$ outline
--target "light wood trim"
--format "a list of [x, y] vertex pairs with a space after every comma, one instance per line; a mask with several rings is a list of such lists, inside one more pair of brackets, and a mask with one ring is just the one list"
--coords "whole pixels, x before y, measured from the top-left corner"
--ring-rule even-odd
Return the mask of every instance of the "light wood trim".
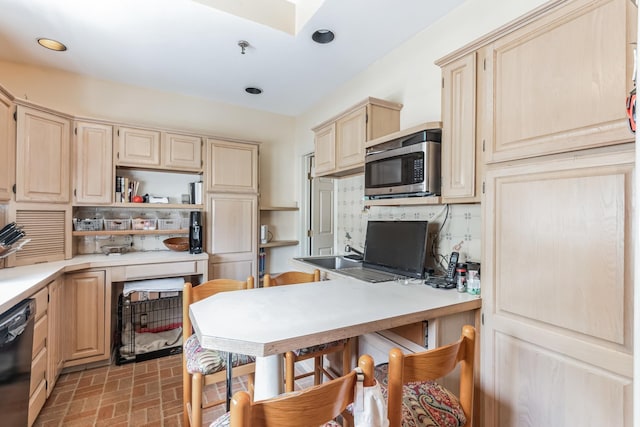
[[369, 140], [365, 144], [365, 148], [368, 148], [404, 137], [424, 130], [435, 129], [442, 129], [442, 121], [434, 121], [432, 122], [427, 122], [402, 130], [394, 132]]
[[5, 201], [11, 200], [13, 196], [12, 187], [15, 182], [16, 154], [16, 123], [13, 119], [13, 115], [16, 109], [10, 97], [5, 97], [3, 92], [0, 91], [0, 156], [2, 156], [0, 162], [0, 200]]
[[564, 4], [572, 0], [551, 0], [526, 14], [511, 21], [486, 35], [471, 42], [435, 61], [435, 65], [441, 67], [462, 57], [469, 53], [479, 49], [488, 44], [518, 29], [527, 25], [531, 22], [542, 17], [560, 7]]
[[368, 200], [364, 200], [363, 203], [366, 206], [395, 206], [418, 205], [435, 205], [442, 204], [442, 198], [438, 196], [429, 196], [427, 197], [414, 197], [379, 199]]
[[29, 400], [28, 419], [28, 427], [32, 426], [45, 403], [47, 398], [46, 387], [46, 381], [42, 380], [39, 384], [35, 392], [31, 396]]
[[372, 97], [369, 97], [345, 109], [339, 113], [326, 120], [310, 129], [315, 132], [320, 129], [329, 124], [336, 121], [349, 114], [353, 111], [366, 106], [367, 104], [375, 105], [389, 109], [400, 111], [404, 104], [394, 102]]

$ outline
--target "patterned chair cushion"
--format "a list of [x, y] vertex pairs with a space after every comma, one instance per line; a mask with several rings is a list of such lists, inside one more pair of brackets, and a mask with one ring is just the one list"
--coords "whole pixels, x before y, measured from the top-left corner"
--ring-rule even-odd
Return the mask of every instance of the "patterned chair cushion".
[[[434, 381], [425, 382], [416, 382], [405, 384], [403, 388], [402, 427], [463, 427], [467, 420], [456, 396]], [[374, 374], [376, 380], [380, 382], [383, 394], [386, 400], [388, 389], [388, 363], [376, 366]]]
[[[211, 427], [229, 427], [230, 425], [230, 414], [228, 411], [227, 413], [223, 415], [214, 421], [210, 426]], [[338, 423], [334, 421], [330, 421], [328, 422], [319, 427], [340, 427], [342, 426]]]
[[329, 349], [335, 347], [343, 345], [347, 342], [347, 338], [342, 340], [340, 340], [308, 347], [296, 350], [293, 352], [297, 357], [302, 356]]
[[[205, 375], [226, 370], [227, 353], [221, 351], [204, 349], [201, 347], [196, 334], [192, 334], [184, 344], [184, 356], [186, 359], [187, 369], [190, 374], [199, 372]], [[232, 353], [232, 367], [244, 365], [255, 361], [255, 357]]]

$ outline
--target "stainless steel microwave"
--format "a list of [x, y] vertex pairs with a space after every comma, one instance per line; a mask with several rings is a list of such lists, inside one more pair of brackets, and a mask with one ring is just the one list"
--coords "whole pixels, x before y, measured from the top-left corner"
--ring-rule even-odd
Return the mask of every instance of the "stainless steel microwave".
[[422, 131], [404, 138], [386, 146], [385, 150], [368, 152], [365, 157], [365, 196], [371, 199], [397, 197], [428, 196], [440, 195], [440, 155], [441, 147], [439, 129], [438, 132], [430, 131]]

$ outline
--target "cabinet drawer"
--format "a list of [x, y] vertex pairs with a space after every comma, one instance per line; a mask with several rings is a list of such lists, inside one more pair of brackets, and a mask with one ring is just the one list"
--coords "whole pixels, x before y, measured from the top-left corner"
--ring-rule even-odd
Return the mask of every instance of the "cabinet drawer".
[[37, 387], [35, 392], [31, 396], [29, 400], [28, 421], [28, 426], [31, 427], [34, 423], [39, 413], [44, 405], [46, 401], [46, 381], [42, 380]]
[[46, 379], [47, 357], [47, 349], [43, 348], [33, 359], [31, 367], [30, 394], [30, 396], [33, 394], [39, 383]]
[[189, 261], [187, 262], [181, 262], [161, 264], [133, 265], [125, 267], [125, 280], [166, 277], [172, 277], [195, 274], [197, 273], [197, 262], [193, 261]]
[[48, 289], [46, 286], [32, 297], [35, 301], [36, 311], [36, 319], [38, 319], [47, 311], [48, 301]]
[[46, 315], [36, 321], [34, 328], [33, 339], [33, 348], [32, 355], [37, 355], [41, 349], [45, 347], [48, 329], [48, 316]]

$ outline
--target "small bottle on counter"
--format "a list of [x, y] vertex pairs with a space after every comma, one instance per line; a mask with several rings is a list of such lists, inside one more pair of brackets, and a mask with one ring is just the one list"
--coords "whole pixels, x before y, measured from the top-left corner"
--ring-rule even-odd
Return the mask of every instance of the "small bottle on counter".
[[466, 290], [466, 268], [462, 267], [458, 267], [457, 272], [457, 285], [456, 287], [458, 292], [465, 292]]

